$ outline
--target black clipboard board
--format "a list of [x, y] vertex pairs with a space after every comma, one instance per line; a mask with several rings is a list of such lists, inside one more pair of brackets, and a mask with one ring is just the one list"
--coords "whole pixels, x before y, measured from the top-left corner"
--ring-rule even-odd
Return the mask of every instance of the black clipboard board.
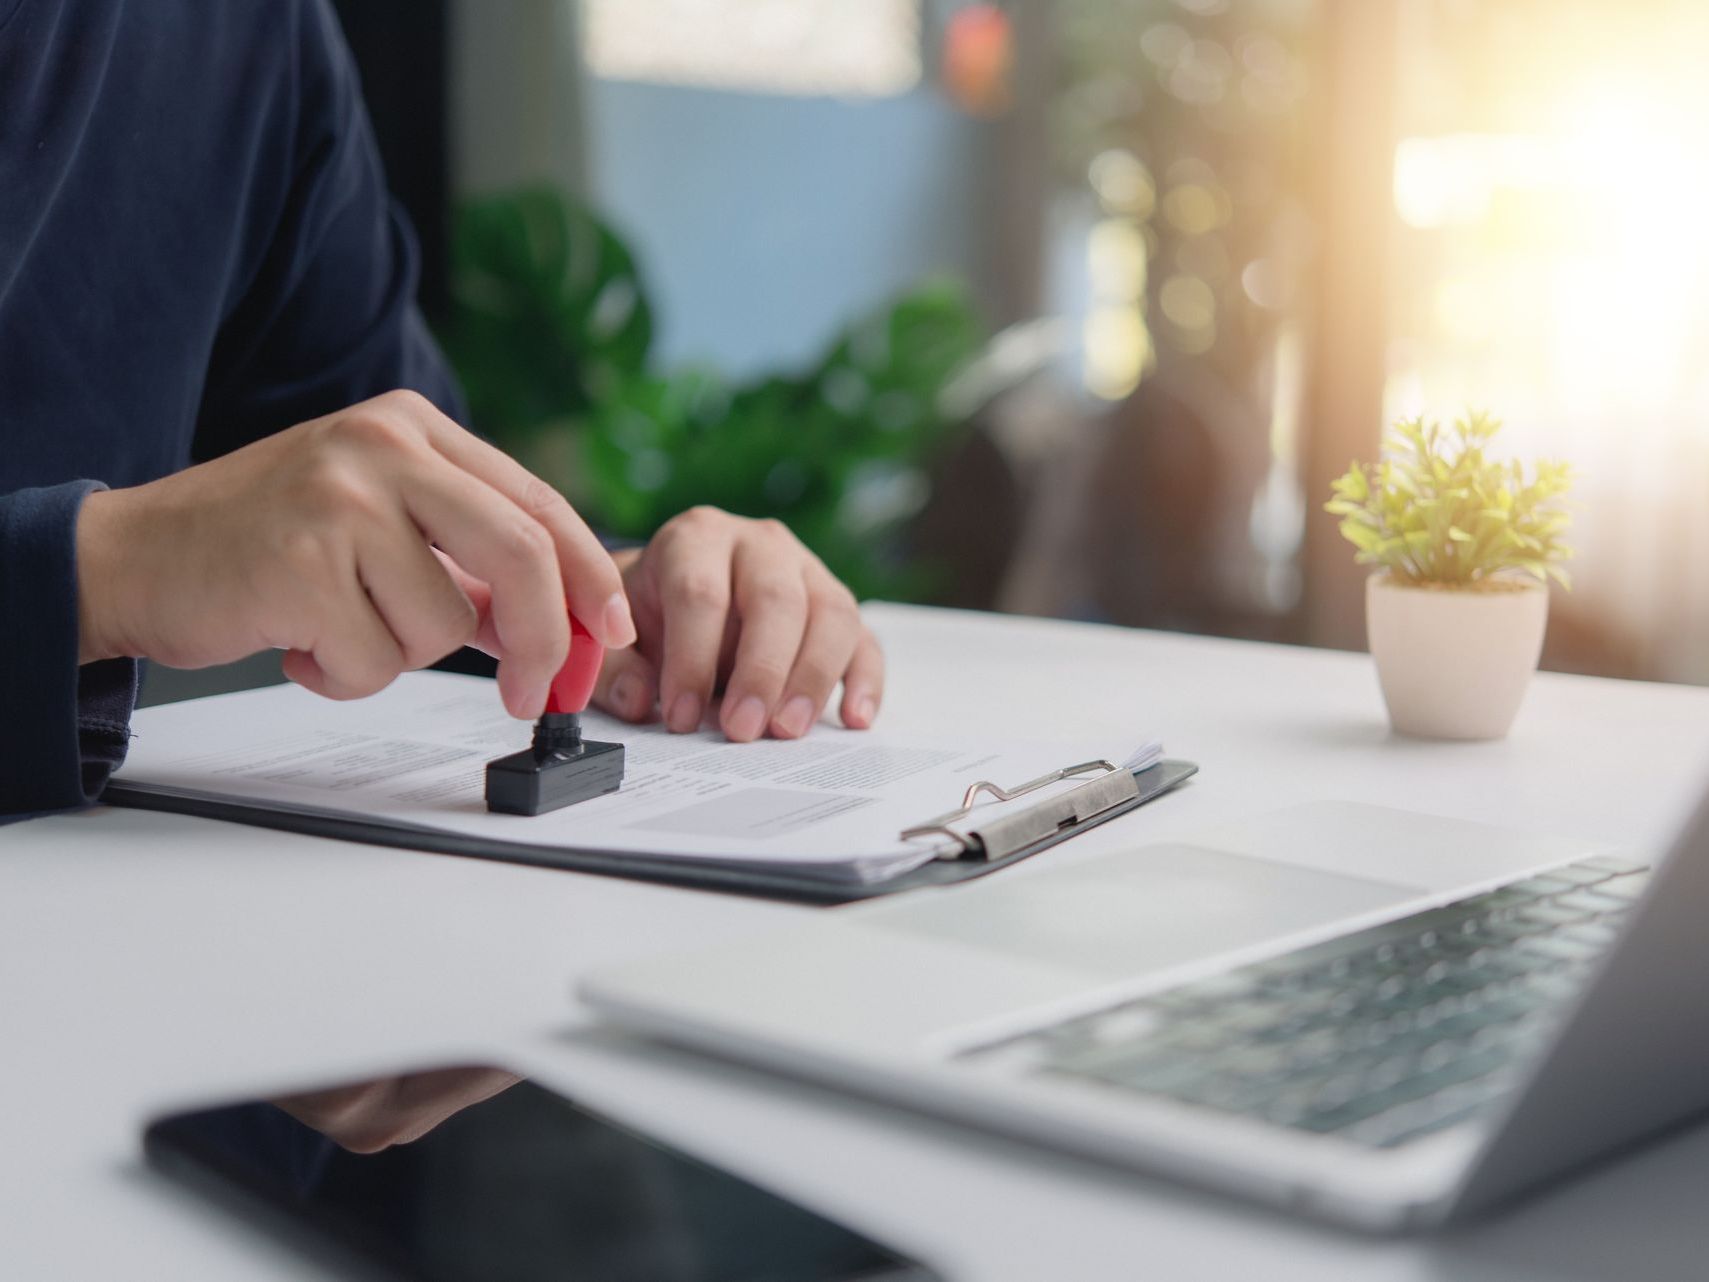
[[[109, 783], [100, 800], [118, 807], [176, 813], [371, 845], [501, 861], [763, 897], [824, 904], [847, 903], [922, 887], [946, 885], [990, 874], [1131, 811], [1175, 789], [1198, 771], [1194, 763], [1163, 759], [1130, 773], [1117, 767], [1029, 812], [1037, 825], [1005, 828], [1001, 847], [987, 846], [977, 825], [970, 828], [960, 856], [944, 856], [890, 878], [871, 882], [844, 881], [748, 865], [655, 857], [628, 851], [538, 846], [374, 821], [277, 804], [190, 795], [118, 780]], [[1014, 789], [1014, 797], [1041, 782]]]

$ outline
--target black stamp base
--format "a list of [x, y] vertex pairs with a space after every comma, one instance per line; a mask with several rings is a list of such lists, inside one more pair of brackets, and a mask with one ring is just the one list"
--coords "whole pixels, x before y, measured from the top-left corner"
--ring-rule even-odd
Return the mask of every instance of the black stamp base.
[[538, 815], [618, 790], [624, 775], [625, 752], [622, 744], [580, 739], [579, 724], [558, 723], [560, 715], [567, 720], [574, 714], [548, 714], [536, 728], [534, 747], [488, 762], [486, 769], [485, 794], [488, 811], [522, 815]]

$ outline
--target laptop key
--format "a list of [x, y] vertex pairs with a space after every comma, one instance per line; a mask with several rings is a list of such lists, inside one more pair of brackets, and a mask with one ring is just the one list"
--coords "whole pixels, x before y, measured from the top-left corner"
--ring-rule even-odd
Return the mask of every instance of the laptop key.
[[1572, 937], [1570, 931], [1564, 930], [1517, 941], [1516, 946], [1537, 957], [1568, 962], [1578, 962], [1594, 959], [1602, 950], [1600, 944], [1591, 944]]
[[1352, 1137], [1377, 1147], [1394, 1147], [1492, 1112], [1496, 1102], [1506, 1094], [1507, 1090], [1492, 1083], [1492, 1088], [1469, 1094], [1444, 1092], [1372, 1119], [1368, 1129], [1362, 1128]]
[[1240, 1001], [1227, 1003], [1208, 1012], [1202, 1017], [1224, 1034], [1253, 1033], [1260, 1032], [1282, 1022], [1290, 1012], [1288, 1007], [1261, 1001]]
[[1593, 955], [1599, 955], [1607, 949], [1617, 937], [1619, 932], [1618, 925], [1605, 921], [1595, 921], [1581, 925], [1565, 928], [1560, 932], [1561, 936], [1591, 949]]
[[1549, 870], [1546, 875], [1553, 878], [1569, 881], [1581, 886], [1592, 886], [1606, 881], [1615, 874], [1609, 870], [1585, 862]]
[[1165, 1027], [1165, 1015], [1156, 1009], [1141, 1003], [1132, 1003], [1089, 1017], [1083, 1021], [1083, 1036], [1092, 1043], [1102, 1045], [1124, 1044], [1149, 1037]]
[[1333, 1134], [1380, 1115], [1388, 1106], [1382, 1097], [1373, 1095], [1349, 1101], [1336, 1107], [1309, 1111], [1301, 1115], [1298, 1120], [1292, 1123], [1296, 1128], [1322, 1134]]
[[1237, 1075], [1201, 1074], [1168, 1092], [1169, 1096], [1181, 1102], [1233, 1113], [1248, 1113], [1269, 1094], [1264, 1082], [1241, 1078]]
[[1293, 1077], [1303, 1065], [1300, 1056], [1285, 1047], [1257, 1045], [1234, 1045], [1217, 1059], [1217, 1071], [1232, 1074], [1251, 1081], [1268, 1081]]
[[1586, 913], [1561, 906], [1558, 902], [1540, 901], [1523, 909], [1519, 914], [1520, 920], [1546, 928], [1574, 924], [1588, 920], [1590, 915]]
[[1254, 977], [1239, 973], [1215, 976], [1163, 993], [1153, 995], [1149, 1000], [1155, 1004], [1169, 1009], [1181, 1017], [1190, 1016], [1216, 1006], [1224, 1002], [1242, 997], [1258, 988]]
[[1614, 875], [1596, 886], [1597, 894], [1620, 899], [1629, 904], [1639, 898], [1647, 887], [1649, 879], [1648, 872]]
[[1644, 865], [1618, 856], [1598, 855], [1578, 862], [1584, 866], [1607, 871], [1616, 875], [1646, 873], [1650, 870]]
[[1513, 884], [1511, 888], [1520, 893], [1545, 897], [1567, 892], [1575, 889], [1577, 883], [1551, 872], [1534, 876]]
[[1554, 901], [1558, 906], [1575, 911], [1580, 911], [1596, 916], [1623, 914], [1630, 906], [1630, 901], [1622, 897], [1605, 895], [1594, 889], [1585, 889], [1557, 897]]

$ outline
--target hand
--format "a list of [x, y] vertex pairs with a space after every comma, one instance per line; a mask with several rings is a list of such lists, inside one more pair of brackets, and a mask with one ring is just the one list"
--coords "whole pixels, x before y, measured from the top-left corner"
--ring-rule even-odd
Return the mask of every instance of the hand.
[[460, 428], [417, 394], [396, 392], [274, 435], [216, 460], [136, 488], [89, 494], [78, 524], [80, 662], [120, 656], [149, 657], [180, 668], [227, 662], [269, 647], [285, 649], [284, 675], [321, 695], [343, 700], [377, 692], [403, 671], [426, 666], [468, 642], [499, 658], [499, 686], [506, 707], [518, 718], [536, 719], [570, 642], [565, 602], [605, 646], [630, 645], [634, 629], [618, 568], [585, 524], [558, 493], [496, 449]]
[[806, 735], [842, 681], [841, 721], [853, 729], [871, 726], [881, 701], [884, 670], [881, 649], [860, 618], [854, 596], [779, 522], [738, 517], [702, 506], [669, 521], [643, 550], [618, 555], [640, 635], [634, 650], [609, 653], [594, 697], [605, 708], [629, 721], [642, 721], [661, 707], [668, 729], [678, 733], [696, 730], [716, 689], [723, 684], [720, 725], [731, 741], [748, 742], [768, 733], [783, 739]]
[[279, 1108], [352, 1152], [365, 1154], [417, 1140], [460, 1111], [494, 1096], [521, 1081], [515, 1075], [496, 1069], [460, 1068], [423, 1072], [273, 1100]]

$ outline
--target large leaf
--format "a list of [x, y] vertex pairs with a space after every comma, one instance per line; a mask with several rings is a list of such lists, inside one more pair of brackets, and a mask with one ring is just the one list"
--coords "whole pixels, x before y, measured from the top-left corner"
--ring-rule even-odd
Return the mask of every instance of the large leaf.
[[609, 228], [550, 188], [534, 188], [471, 200], [460, 209], [454, 230], [452, 292], [455, 311], [443, 337], [447, 350], [462, 377], [476, 425], [501, 441], [510, 441], [543, 423], [580, 416], [644, 370], [652, 333], [651, 315], [633, 256]]

